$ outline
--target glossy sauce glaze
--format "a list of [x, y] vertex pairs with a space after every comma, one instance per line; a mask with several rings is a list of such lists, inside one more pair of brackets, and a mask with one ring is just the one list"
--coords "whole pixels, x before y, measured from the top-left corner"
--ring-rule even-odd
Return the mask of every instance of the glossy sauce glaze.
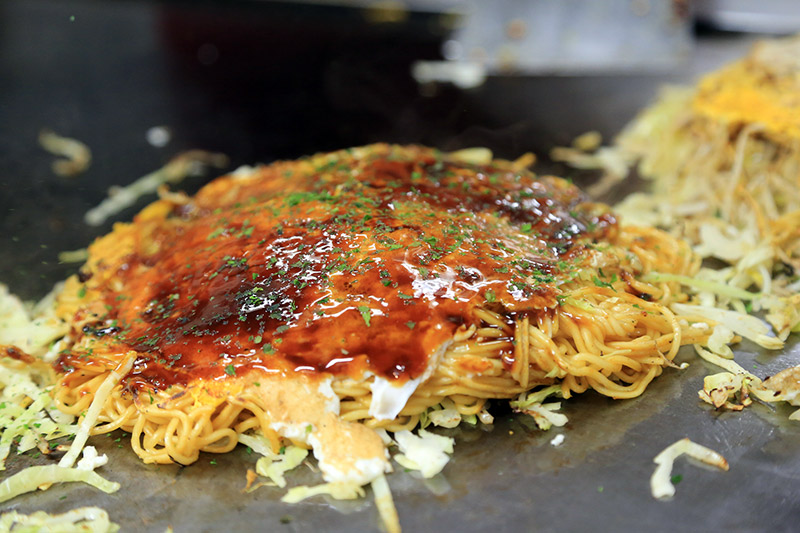
[[[472, 165], [448, 159], [443, 153], [424, 148], [377, 145], [263, 167], [246, 176], [224, 176], [205, 187], [189, 204], [178, 206], [155, 227], [136, 219], [134, 227], [141, 226], [140, 245], [117, 264], [104, 266], [116, 270], [113, 282], [100, 282], [84, 269], [82, 280], [103, 297], [115, 330], [101, 333], [141, 353], [124, 383], [132, 389], [160, 389], [198, 379], [223, 379], [252, 372], [291, 371], [323, 372], [360, 378], [365, 370], [400, 382], [423, 375], [430, 356], [460, 328], [477, 322], [472, 310], [481, 306], [511, 317], [557, 307], [558, 285], [579, 269], [586, 246], [609, 238], [618, 228], [607, 207], [588, 202], [576, 187], [559, 178], [537, 177], [526, 171], [513, 171], [510, 164]], [[80, 354], [66, 354], [61, 363]]]

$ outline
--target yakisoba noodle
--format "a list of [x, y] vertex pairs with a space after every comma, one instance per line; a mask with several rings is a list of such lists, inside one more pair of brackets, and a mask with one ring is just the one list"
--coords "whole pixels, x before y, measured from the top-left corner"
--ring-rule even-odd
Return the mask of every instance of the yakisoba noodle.
[[138, 354], [132, 370], [105, 401], [94, 434], [120, 429], [131, 432], [133, 449], [145, 462], [190, 464], [201, 452], [227, 452], [236, 446], [238, 434], [254, 429], [269, 438], [275, 451], [289, 441], [314, 449], [326, 479], [368, 482], [389, 468], [381, 442], [369, 428], [414, 429], [429, 410], [449, 401], [462, 416], [484, 415], [489, 399], [510, 399], [543, 385], [559, 385], [564, 398], [591, 389], [614, 398], [635, 398], [672, 362], [680, 346], [704, 341], [709, 333], [672, 314], [667, 305], [688, 299], [677, 283], [645, 283], [641, 276], [654, 270], [690, 276], [700, 267], [687, 245], [661, 231], [647, 228], [620, 228], [607, 206], [590, 202], [574, 186], [558, 178], [536, 176], [511, 162], [471, 162], [427, 148], [374, 145], [240, 172], [208, 184], [195, 198], [171, 196], [147, 207], [131, 224], [120, 224], [90, 247], [90, 258], [77, 277], [70, 279], [59, 301], [59, 314], [72, 323], [71, 346], [60, 358], [56, 401], [62, 410], [78, 415], [85, 413], [107, 375], [131, 349]]

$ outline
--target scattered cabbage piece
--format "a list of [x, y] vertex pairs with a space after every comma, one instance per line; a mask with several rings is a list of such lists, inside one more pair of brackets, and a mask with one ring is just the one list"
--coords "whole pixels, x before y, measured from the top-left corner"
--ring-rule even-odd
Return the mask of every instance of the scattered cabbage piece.
[[652, 496], [657, 499], [669, 499], [675, 494], [675, 488], [671, 481], [671, 474], [674, 460], [680, 456], [685, 454], [700, 461], [727, 471], [729, 466], [725, 458], [716, 452], [704, 446], [695, 443], [688, 439], [684, 438], [670, 445], [654, 458], [654, 462], [658, 465], [651, 477], [650, 483]]
[[63, 251], [59, 252], [58, 257], [59, 263], [82, 263], [86, 261], [89, 257], [88, 248], [82, 248], [80, 249]]
[[428, 413], [428, 420], [436, 426], [446, 428], [456, 428], [461, 422], [462, 418], [458, 411], [451, 409], [441, 409], [439, 410], [433, 410]]
[[568, 422], [568, 418], [564, 414], [553, 412], [561, 408], [560, 402], [541, 403], [550, 396], [562, 396], [562, 389], [560, 385], [553, 385], [533, 392], [520, 394], [517, 400], [509, 402], [512, 408], [517, 412], [528, 414], [533, 417], [538, 427], [543, 430], [548, 430], [553, 426], [562, 427]]
[[0, 515], [0, 531], [12, 531], [16, 533], [33, 532], [83, 533], [116, 533], [120, 529], [119, 525], [111, 522], [106, 511], [96, 507], [83, 507], [60, 514], [53, 515], [40, 511], [27, 515], [13, 511]]
[[[763, 382], [764, 389], [772, 392], [774, 401], [785, 401], [794, 406], [800, 406], [800, 366], [796, 366], [781, 371]], [[793, 420], [800, 420], [800, 410], [796, 410], [789, 418]]]
[[420, 428], [417, 435], [406, 430], [395, 432], [394, 437], [401, 452], [393, 457], [403, 467], [413, 470], [419, 470], [424, 478], [430, 478], [441, 472], [449, 460], [448, 454], [453, 454], [454, 439], [434, 434]]
[[197, 150], [193, 150], [179, 154], [162, 168], [144, 176], [124, 187], [114, 189], [109, 192], [109, 197], [105, 199], [97, 206], [89, 210], [84, 216], [84, 221], [91, 226], [98, 226], [104, 223], [109, 217], [113, 216], [131, 206], [142, 196], [156, 192], [161, 185], [168, 183], [176, 183], [188, 176], [201, 174], [207, 165], [222, 168], [228, 164], [228, 159], [225, 155]]
[[564, 414], [553, 412], [561, 408], [560, 402], [553, 402], [544, 404], [534, 404], [525, 409], [521, 409], [520, 412], [531, 415], [539, 428], [545, 431], [549, 430], [553, 426], [562, 427], [568, 422], [568, 418]]
[[726, 358], [724, 358], [705, 349], [698, 345], [694, 345], [696, 353], [703, 359], [722, 368], [727, 371], [733, 374], [743, 374], [753, 378], [758, 379], [757, 377], [747, 371], [734, 361]]
[[700, 278], [668, 273], [649, 272], [641, 278], [646, 282], [677, 282], [700, 291], [710, 292], [722, 296], [745, 300], [751, 300], [758, 297], [759, 293], [752, 293], [734, 286], [729, 285]]
[[729, 345], [734, 339], [734, 332], [722, 324], [718, 324], [714, 329], [707, 342], [709, 348], [712, 352], [728, 359], [733, 359], [734, 355]]
[[431, 424], [439, 427], [450, 428], [456, 428], [462, 421], [473, 425], [477, 424], [479, 420], [485, 424], [489, 424], [493, 423], [493, 418], [488, 412], [485, 407], [477, 414], [461, 414], [458, 410], [454, 401], [448, 398], [444, 398], [441, 403], [431, 406], [420, 414], [419, 426], [422, 430], [426, 428]]
[[365, 491], [361, 486], [355, 483], [349, 483], [333, 482], [312, 486], [299, 486], [289, 489], [286, 494], [281, 499], [282, 502], [289, 503], [297, 503], [303, 500], [317, 495], [326, 494], [338, 500], [348, 500], [360, 498], [365, 496]]
[[428, 411], [427, 415], [430, 422], [437, 426], [447, 428], [455, 428], [460, 424], [462, 417], [460, 413], [454, 408], [444, 408], [440, 409], [432, 409]]
[[[721, 400], [723, 393], [717, 392], [711, 393], [717, 389], [724, 389], [727, 393], [728, 400], [735, 399], [736, 393], [740, 396], [740, 404], [748, 403], [741, 399], [753, 396], [763, 402], [789, 401], [778, 396], [772, 388], [768, 387], [756, 376], [746, 370], [733, 360], [727, 359], [695, 345], [695, 350], [701, 358], [728, 371], [708, 378], [704, 382], [704, 389], [698, 393], [700, 398], [714, 405]], [[734, 403], [730, 403], [735, 410], [739, 410]], [[722, 406], [729, 407], [727, 403]]]
[[725, 408], [731, 410], [740, 410], [752, 404], [752, 401], [749, 394], [749, 383], [752, 379], [744, 374], [734, 374], [726, 372], [711, 375], [704, 377], [704, 386], [702, 390], [698, 392], [699, 398], [717, 408]]
[[287, 484], [283, 474], [299, 466], [308, 455], [308, 450], [295, 446], [287, 446], [282, 454], [275, 454], [271, 452], [258, 460], [256, 464], [256, 472], [260, 475], [269, 478], [278, 486], [282, 488]]
[[535, 404], [540, 404], [549, 397], [554, 395], [561, 396], [562, 390], [560, 385], [553, 385], [534, 391], [521, 394], [517, 400], [509, 402], [512, 408], [519, 410], [527, 408]]
[[370, 483], [375, 497], [375, 503], [387, 532], [388, 533], [400, 533], [401, 528], [397, 512], [388, 483], [384, 475], [380, 475]]
[[29, 467], [7, 478], [0, 483], [0, 503], [22, 494], [34, 491], [41, 485], [48, 486], [55, 483], [78, 482], [84, 482], [106, 493], [116, 492], [120, 487], [119, 483], [109, 481], [92, 471], [64, 467], [56, 465], [46, 465]]
[[480, 422], [487, 425], [491, 425], [494, 421], [494, 417], [488, 411], [486, 407], [483, 407], [477, 416]]
[[53, 172], [58, 175], [64, 177], [73, 177], [86, 171], [89, 167], [91, 163], [91, 151], [88, 146], [84, 143], [75, 139], [61, 136], [48, 129], [42, 129], [39, 134], [38, 140], [41, 146], [47, 151], [55, 155], [64, 157], [53, 162], [52, 167]]
[[277, 455], [273, 452], [271, 442], [265, 436], [260, 433], [249, 434], [243, 433], [238, 434], [238, 442], [249, 447], [254, 451], [262, 455], [271, 457]]
[[476, 147], [472, 148], [467, 148], [451, 152], [448, 155], [450, 159], [464, 163], [471, 164], [490, 164], [493, 158], [493, 154], [490, 149], [483, 147]]
[[778, 349], [783, 347], [783, 341], [776, 337], [770, 335], [771, 331], [768, 324], [756, 317], [735, 311], [710, 307], [677, 303], [671, 305], [672, 310], [678, 314], [689, 317], [699, 317], [723, 324], [735, 333], [749, 339], [763, 347], [770, 349]]

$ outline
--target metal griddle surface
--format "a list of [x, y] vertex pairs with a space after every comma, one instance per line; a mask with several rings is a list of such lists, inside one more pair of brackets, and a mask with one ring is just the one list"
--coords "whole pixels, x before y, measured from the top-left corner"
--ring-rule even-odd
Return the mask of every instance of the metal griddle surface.
[[[680, 72], [622, 77], [499, 79], [467, 94], [445, 89], [433, 97], [421, 97], [407, 78], [408, 59], [429, 53], [436, 40], [415, 38], [409, 58], [396, 52], [400, 32], [385, 43], [358, 26], [333, 36], [334, 44], [316, 49], [286, 40], [241, 42], [238, 38], [272, 19], [271, 30], [332, 14], [314, 10], [296, 22], [297, 10], [240, 4], [225, 9], [208, 4], [196, 9], [179, 4], [24, 1], [0, 3], [0, 194], [0, 278], [27, 299], [42, 296], [54, 282], [74, 272], [77, 266], [58, 264], [57, 251], [80, 248], [111, 227], [87, 228], [81, 214], [101, 200], [108, 185], [126, 183], [156, 168], [182, 148], [203, 148], [227, 152], [237, 165], [381, 140], [432, 144], [446, 149], [481, 144], [506, 157], [548, 148], [590, 128], [612, 135], [667, 81], [691, 77], [695, 64]], [[800, 425], [786, 420], [791, 409], [757, 404], [741, 413], [716, 413], [696, 398], [704, 375], [719, 371], [684, 351], [678, 357], [691, 363], [687, 370], [667, 369], [639, 399], [615, 402], [591, 392], [563, 403], [568, 426], [541, 433], [527, 417], [500, 413], [494, 426], [442, 431], [456, 437], [456, 452], [442, 474], [428, 481], [400, 469], [388, 478], [405, 531], [682, 531], [793, 531], [800, 520]], [[374, 531], [381, 527], [372, 499], [338, 503], [319, 497], [293, 506], [279, 503], [283, 490], [265, 487], [244, 495], [245, 472], [257, 459], [242, 448], [223, 456], [204, 455], [191, 467], [143, 465], [131, 451], [124, 435], [119, 432], [90, 440], [112, 459], [102, 474], [124, 485], [118, 493], [107, 496], [84, 485], [60, 486], [5, 502], [1, 510], [58, 512], [85, 505], [103, 506], [124, 531], [229, 531]], [[655, 502], [648, 490], [654, 455], [682, 436], [706, 445], [726, 456], [731, 470], [723, 473], [679, 459], [673, 472], [683, 476], [672, 502]], [[93, 148], [95, 161], [87, 174], [71, 181], [51, 175], [50, 157], [39, 150], [34, 139], [42, 126], [84, 140]], [[780, 353], [765, 353], [744, 342], [736, 352], [741, 364], [763, 377], [800, 362], [800, 347], [796, 338]], [[742, 38], [706, 42], [704, 50], [711, 65], [744, 49]], [[145, 143], [145, 130], [158, 124], [172, 127], [174, 141], [160, 150]], [[193, 46], [214, 41], [220, 53], [218, 64], [196, 65]], [[311, 463], [288, 475], [290, 486], [321, 482]], [[6, 474], [48, 459], [12, 456]], [[274, 66], [286, 56], [301, 61], [293, 68]], [[559, 433], [566, 438], [558, 448], [549, 443]], [[184, 185], [190, 191], [204, 181], [196, 179]], [[311, 71], [281, 79], [298, 68]], [[264, 58], [269, 47], [275, 54], [271, 63]], [[311, 61], [323, 49], [324, 60]], [[362, 98], [369, 84], [372, 98]]]

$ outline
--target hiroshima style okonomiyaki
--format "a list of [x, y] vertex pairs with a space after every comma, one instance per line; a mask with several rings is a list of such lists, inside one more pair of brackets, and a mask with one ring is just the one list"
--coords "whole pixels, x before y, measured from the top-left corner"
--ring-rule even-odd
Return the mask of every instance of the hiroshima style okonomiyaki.
[[671, 361], [681, 345], [704, 340], [709, 332], [675, 316], [666, 305], [686, 298], [676, 282], [646, 283], [641, 278], [651, 271], [691, 275], [699, 264], [688, 246], [658, 229], [620, 228], [609, 207], [589, 201], [574, 185], [560, 178], [535, 175], [513, 162], [497, 161], [472, 162], [428, 148], [374, 145], [239, 171], [211, 182], [193, 198], [169, 194], [91, 245], [88, 260], [58, 297], [57, 313], [71, 328], [56, 366], [60, 376], [55, 395], [59, 409], [82, 416], [112, 376], [92, 432], [131, 431], [133, 449], [145, 462], [191, 464], [201, 451], [224, 452], [236, 446], [238, 433], [263, 432], [276, 452], [286, 441], [312, 447], [326, 481], [368, 482], [391, 468], [376, 427], [395, 432], [416, 428], [435, 411], [445, 409], [488, 422], [487, 399], [515, 399], [526, 392], [548, 385], [565, 397], [591, 389], [614, 398], [636, 397]]

